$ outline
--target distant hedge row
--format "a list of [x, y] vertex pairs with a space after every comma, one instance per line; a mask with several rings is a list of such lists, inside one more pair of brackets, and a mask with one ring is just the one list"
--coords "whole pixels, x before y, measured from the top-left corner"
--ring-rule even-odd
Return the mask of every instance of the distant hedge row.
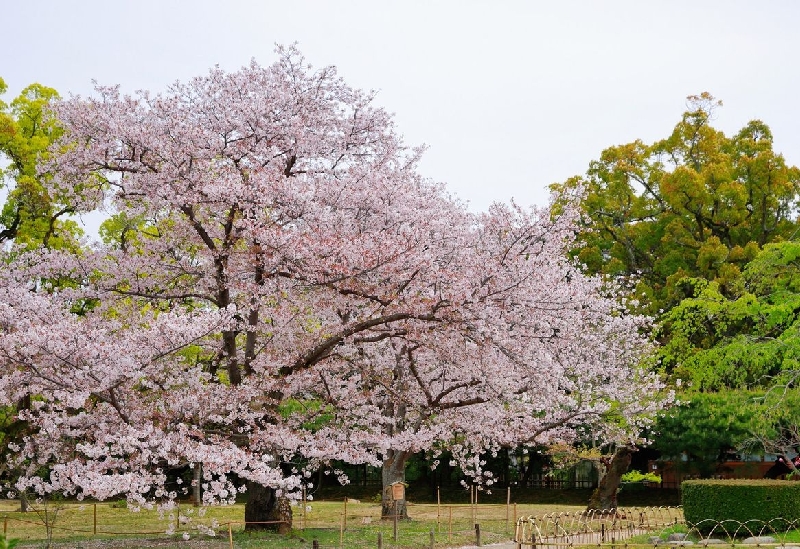
[[708, 532], [718, 523], [725, 521], [737, 521], [743, 523], [750, 521], [762, 521], [771, 525], [776, 531], [784, 530], [788, 527], [800, 527], [800, 482], [776, 480], [689, 480], [682, 483], [681, 496], [685, 519], [689, 526], [697, 527], [702, 531]]

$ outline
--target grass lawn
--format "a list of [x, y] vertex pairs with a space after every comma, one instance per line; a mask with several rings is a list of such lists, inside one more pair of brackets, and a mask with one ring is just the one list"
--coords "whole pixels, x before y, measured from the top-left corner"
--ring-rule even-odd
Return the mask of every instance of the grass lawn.
[[[398, 543], [393, 542], [393, 522], [380, 520], [380, 506], [374, 503], [332, 502], [310, 502], [311, 510], [305, 513], [295, 506], [294, 531], [289, 537], [265, 534], [250, 534], [243, 531], [244, 504], [201, 509], [186, 505], [180, 507], [180, 512], [132, 511], [113, 503], [85, 503], [63, 502], [48, 505], [49, 517], [56, 516], [53, 525], [53, 538], [56, 547], [102, 547], [98, 540], [124, 539], [114, 546], [131, 547], [156, 546], [156, 539], [183, 547], [228, 547], [228, 524], [233, 532], [236, 547], [310, 547], [315, 538], [322, 547], [339, 547], [341, 542], [347, 548], [376, 548], [379, 533], [386, 547], [428, 547], [432, 531], [436, 547], [460, 546], [476, 542], [473, 518], [481, 525], [482, 542], [488, 544], [507, 540], [512, 537], [515, 516], [580, 511], [584, 506], [565, 504], [518, 504], [514, 505], [482, 504], [474, 508], [467, 504], [408, 504], [412, 521], [401, 521], [398, 526]], [[22, 543], [17, 547], [41, 547], [48, 536], [43, 523], [44, 511], [20, 513], [17, 500], [0, 501], [0, 516], [9, 539], [18, 539]], [[185, 542], [182, 537], [185, 532], [193, 541]], [[214, 530], [215, 537], [208, 536], [206, 529]]]
[[[179, 506], [179, 512], [131, 511], [119, 503], [61, 502], [48, 504], [48, 517], [55, 517], [52, 532], [55, 547], [94, 549], [117, 547], [133, 547], [229, 548], [228, 532], [230, 527], [236, 548], [292, 548], [311, 547], [315, 539], [321, 548], [343, 547], [357, 549], [375, 549], [380, 535], [386, 548], [408, 549], [430, 546], [432, 531], [435, 547], [442, 548], [474, 544], [476, 540], [474, 522], [480, 524], [483, 545], [512, 539], [515, 517], [582, 511], [590, 493], [584, 490], [539, 490], [511, 495], [519, 502], [506, 507], [506, 491], [490, 495], [482, 494], [476, 507], [470, 506], [468, 492], [441, 494], [441, 503], [409, 503], [410, 520], [398, 524], [398, 541], [394, 543], [393, 521], [380, 521], [380, 504], [365, 500], [344, 502], [344, 494], [330, 493], [336, 500], [310, 502], [310, 510], [304, 513], [300, 506], [294, 507], [294, 530], [289, 537], [266, 533], [244, 533], [244, 504], [199, 509], [186, 504]], [[19, 548], [44, 547], [47, 535], [43, 522], [45, 511], [18, 513], [19, 501], [0, 499], [0, 519], [9, 539], [20, 539]], [[667, 490], [652, 490], [645, 493], [621, 494], [620, 506], [676, 504], [675, 495]], [[410, 495], [410, 502], [424, 500], [423, 494]], [[188, 541], [183, 539], [184, 532], [191, 537]]]

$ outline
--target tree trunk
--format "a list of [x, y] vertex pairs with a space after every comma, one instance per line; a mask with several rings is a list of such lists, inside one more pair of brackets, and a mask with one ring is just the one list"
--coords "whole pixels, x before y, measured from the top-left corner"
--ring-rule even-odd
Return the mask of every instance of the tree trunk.
[[193, 505], [197, 507], [202, 506], [202, 494], [201, 490], [202, 476], [202, 463], [195, 463], [194, 467], [192, 471], [193, 475], [192, 486], [192, 497]]
[[292, 510], [287, 499], [277, 497], [273, 488], [265, 487], [249, 481], [247, 487], [248, 498], [245, 507], [245, 530], [249, 531], [260, 530], [266, 530], [275, 531], [281, 534], [288, 534], [292, 527]]
[[[520, 461], [520, 465], [522, 468], [523, 473], [519, 483], [521, 487], [526, 487], [530, 485], [531, 478], [536, 468], [537, 463], [534, 459], [532, 451], [531, 453], [527, 454], [527, 460], [523, 457]], [[527, 461], [527, 465], [525, 465], [525, 461]], [[541, 472], [541, 469], [538, 470]]]
[[20, 493], [20, 507], [19, 512], [26, 513], [29, 511], [30, 507], [29, 506], [29, 502], [26, 494], [23, 490]]
[[382, 518], [386, 520], [393, 520], [396, 513], [399, 520], [409, 520], [405, 499], [397, 500], [393, 500], [392, 484], [405, 482], [405, 469], [406, 463], [411, 454], [410, 452], [401, 452], [389, 450], [382, 466]]
[[601, 479], [597, 488], [593, 493], [586, 510], [608, 510], [617, 508], [617, 495], [622, 476], [628, 469], [631, 462], [632, 454], [637, 448], [630, 446], [624, 446], [617, 449], [610, 463], [607, 468], [606, 474]]

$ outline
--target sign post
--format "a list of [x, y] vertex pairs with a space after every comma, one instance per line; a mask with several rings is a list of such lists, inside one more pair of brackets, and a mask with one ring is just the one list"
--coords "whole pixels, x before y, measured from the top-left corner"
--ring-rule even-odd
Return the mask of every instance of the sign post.
[[401, 482], [396, 482], [390, 485], [394, 507], [394, 526], [393, 530], [395, 543], [398, 539], [398, 501], [403, 501], [405, 498], [405, 485]]

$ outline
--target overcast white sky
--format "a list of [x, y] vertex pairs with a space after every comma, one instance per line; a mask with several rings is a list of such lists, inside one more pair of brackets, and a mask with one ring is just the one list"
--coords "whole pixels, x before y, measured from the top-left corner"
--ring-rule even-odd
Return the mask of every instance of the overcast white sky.
[[378, 103], [396, 115], [397, 126], [409, 145], [425, 143], [430, 147], [420, 168], [425, 176], [447, 183], [450, 191], [478, 210], [513, 197], [523, 205], [548, 203], [547, 185], [580, 173], [606, 147], [640, 138], [649, 142], [667, 136], [685, 108], [685, 96], [707, 91], [724, 101], [715, 125], [730, 134], [754, 117], [766, 121], [774, 132], [776, 147], [792, 164], [800, 164], [800, 2], [786, 1], [468, 1], [295, 0], [291, 1], [30, 0], [5, 2], [2, 11], [3, 46], [0, 50], [0, 74], [9, 86], [8, 100], [33, 81], [54, 87], [63, 95], [92, 93], [92, 78], [103, 84], [120, 84], [124, 90], [163, 90], [169, 83], [202, 74], [215, 64], [233, 71], [255, 59], [264, 66], [275, 61], [274, 44], [295, 42], [314, 66], [334, 64], [349, 85], [379, 90]]

